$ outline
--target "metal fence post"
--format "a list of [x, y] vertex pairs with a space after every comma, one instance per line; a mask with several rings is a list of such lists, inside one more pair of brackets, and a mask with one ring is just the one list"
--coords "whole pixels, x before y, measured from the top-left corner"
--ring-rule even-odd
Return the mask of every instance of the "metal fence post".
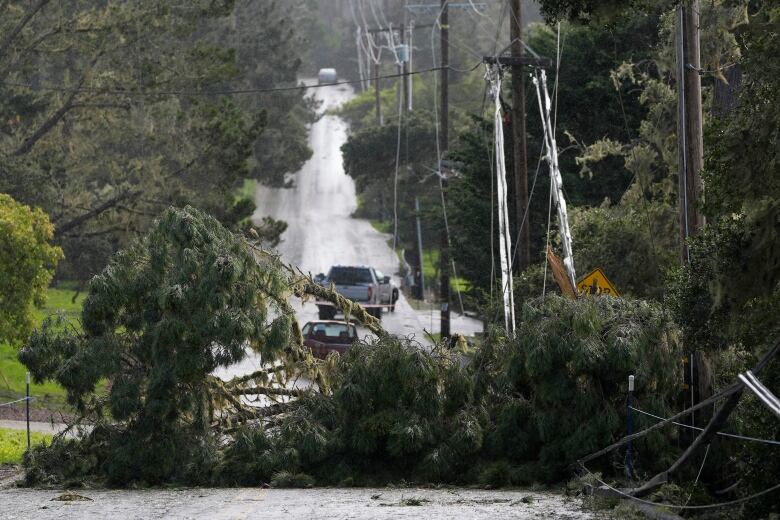
[[30, 374], [28, 370], [26, 373], [26, 418], [27, 440], [28, 451], [31, 446], [30, 421]]
[[[633, 398], [635, 375], [628, 375], [627, 418], [627, 435], [631, 435], [633, 432], [633, 419], [632, 414]], [[633, 479], [634, 472], [633, 469], [633, 448], [632, 441], [629, 441], [627, 445], [626, 464], [627, 475], [630, 480]]]

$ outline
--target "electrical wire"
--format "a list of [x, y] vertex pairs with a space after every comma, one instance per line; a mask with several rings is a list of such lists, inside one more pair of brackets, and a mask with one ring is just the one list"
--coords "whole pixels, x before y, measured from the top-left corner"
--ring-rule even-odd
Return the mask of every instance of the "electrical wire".
[[473, 2], [473, 0], [468, 0], [468, 2], [473, 12], [480, 16], [489, 18], [488, 16], [483, 13], [480, 12], [477, 8]]
[[31, 396], [32, 397], [25, 397], [12, 401], [4, 403], [0, 403], [0, 406], [8, 406], [21, 402], [34, 400], [36, 398]]
[[550, 178], [550, 186], [548, 206], [548, 216], [547, 223], [546, 240], [544, 268], [543, 288], [542, 295], [542, 299], [544, 299], [546, 295], [546, 287], [548, 267], [548, 257], [547, 252], [549, 249], [549, 245], [551, 222], [552, 196], [552, 190], [554, 189], [552, 175]]
[[[495, 150], [491, 143], [484, 125], [481, 125], [483, 138], [486, 143], [486, 148], [490, 170], [491, 188], [491, 198], [490, 209], [491, 213], [490, 228], [490, 235], [491, 239], [490, 243], [491, 261], [490, 288], [490, 301], [493, 301], [494, 286], [496, 285], [495, 252], [495, 179], [493, 175], [494, 159]], [[496, 25], [496, 31], [493, 44], [492, 55], [495, 55], [503, 23], [509, 3], [507, 0], [503, 5], [498, 24]], [[485, 82], [483, 94], [483, 98], [480, 113], [480, 118], [484, 118], [485, 109], [488, 95], [488, 83]]]
[[395, 160], [394, 185], [393, 192], [394, 215], [393, 240], [393, 254], [395, 254], [398, 242], [398, 176], [400, 160], [402, 122], [403, 106], [402, 81], [397, 82], [398, 102], [398, 109], [397, 123], [398, 127]]
[[[717, 435], [743, 440], [773, 445], [780, 445], [780, 441], [758, 438], [723, 432], [716, 432]], [[630, 405], [629, 409], [664, 422], [667, 419], [634, 407]], [[703, 431], [705, 429], [674, 421], [670, 422], [677, 426], [699, 431]]]
[[579, 466], [597, 481], [614, 492], [620, 495], [637, 502], [656, 507], [663, 507], [682, 510], [698, 510], [711, 509], [731, 506], [751, 500], [772, 492], [780, 488], [780, 483], [764, 490], [744, 497], [727, 502], [713, 504], [689, 506], [690, 505], [678, 505], [648, 501], [635, 497], [608, 484], [582, 464]]
[[691, 499], [695, 490], [696, 485], [697, 485], [707, 459], [708, 453], [711, 445], [709, 442], [706, 447], [701, 466], [698, 472], [694, 482], [691, 488], [691, 491], [684, 505], [687, 506]]
[[[24, 88], [38, 92], [44, 91], [63, 92], [76, 92], [91, 93], [103, 95], [118, 95], [150, 97], [168, 95], [195, 96], [236, 95], [249, 94], [258, 94], [313, 89], [361, 83], [362, 79], [356, 80], [345, 80], [327, 84], [315, 85], [300, 85], [284, 87], [258, 88], [212, 90], [213, 91], [185, 90], [161, 90], [157, 91], [102, 88], [98, 87], [70, 87], [48, 86], [38, 86], [27, 83], [0, 81], [2, 85], [18, 88]], [[434, 67], [407, 72], [411, 75], [415, 75], [447, 69], [456, 72], [471, 72], [481, 65], [480, 61], [469, 69], [458, 69], [451, 67]], [[381, 79], [390, 79], [404, 77], [403, 73], [395, 73], [377, 77]]]

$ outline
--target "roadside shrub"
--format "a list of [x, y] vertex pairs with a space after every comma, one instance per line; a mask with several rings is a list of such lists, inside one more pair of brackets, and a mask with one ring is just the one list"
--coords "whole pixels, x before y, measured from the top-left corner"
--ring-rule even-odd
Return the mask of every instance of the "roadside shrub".
[[96, 454], [83, 449], [82, 443], [78, 440], [59, 437], [55, 437], [50, 445], [34, 445], [24, 454], [23, 463], [26, 469], [25, 481], [27, 485], [46, 485], [61, 484], [97, 475], [98, 458]]

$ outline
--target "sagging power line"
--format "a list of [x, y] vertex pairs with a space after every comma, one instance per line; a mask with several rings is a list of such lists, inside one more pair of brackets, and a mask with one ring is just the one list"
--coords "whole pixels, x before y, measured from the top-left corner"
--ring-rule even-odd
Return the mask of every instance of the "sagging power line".
[[[156, 91], [150, 90], [118, 89], [95, 87], [73, 87], [38, 85], [27, 83], [0, 81], [0, 85], [16, 88], [23, 88], [38, 92], [50, 91], [55, 92], [80, 93], [90, 93], [102, 95], [121, 95], [133, 97], [150, 97], [170, 95], [193, 96], [207, 96], [256, 94], [315, 89], [344, 85], [360, 84], [362, 80], [345, 80], [327, 84], [315, 85], [300, 85], [284, 87], [233, 89], [209, 90], [160, 90]], [[414, 75], [440, 71], [445, 69], [460, 73], [467, 73], [475, 70], [481, 65], [481, 61], [469, 69], [462, 69], [446, 66], [433, 67], [408, 72], [405, 74]], [[377, 77], [380, 79], [391, 79], [403, 77], [404, 73], [395, 73]]]

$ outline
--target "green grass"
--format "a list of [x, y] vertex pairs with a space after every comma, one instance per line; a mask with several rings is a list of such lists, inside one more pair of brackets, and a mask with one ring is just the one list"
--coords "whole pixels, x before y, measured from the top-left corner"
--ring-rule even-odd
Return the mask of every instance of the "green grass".
[[[388, 234], [392, 233], [393, 226], [392, 222], [386, 222], [381, 220], [375, 219], [370, 219], [369, 221], [373, 228], [379, 232], [382, 233]], [[391, 245], [392, 248], [392, 242]]]
[[244, 179], [243, 184], [240, 188], [237, 189], [235, 194], [236, 200], [248, 199], [254, 201], [257, 187], [257, 180], [253, 179]]
[[[47, 316], [60, 312], [71, 322], [78, 324], [77, 320], [87, 293], [81, 292], [75, 302], [71, 301], [75, 292], [73, 283], [62, 283], [56, 288], [48, 288], [47, 301], [43, 308], [35, 310], [35, 327], [39, 326]], [[13, 346], [6, 343], [0, 343], [0, 398], [24, 396], [25, 392], [25, 377], [26, 369], [17, 359], [18, 346]], [[39, 385], [31, 384], [31, 395], [37, 397], [32, 406], [42, 406], [61, 405], [64, 401], [65, 392], [60, 386], [54, 383], [49, 382]]]
[[[23, 454], [27, 448], [27, 444], [26, 431], [0, 428], [0, 464], [17, 464], [21, 463]], [[50, 443], [52, 438], [52, 434], [46, 434], [35, 432], [31, 432], [31, 444], [46, 443]]]
[[[426, 281], [426, 285], [430, 285], [437, 281], [438, 277], [439, 251], [434, 249], [423, 249], [423, 273]], [[459, 277], [450, 277], [450, 286], [452, 291], [459, 292], [467, 292], [470, 288], [470, 284], [466, 279]]]

